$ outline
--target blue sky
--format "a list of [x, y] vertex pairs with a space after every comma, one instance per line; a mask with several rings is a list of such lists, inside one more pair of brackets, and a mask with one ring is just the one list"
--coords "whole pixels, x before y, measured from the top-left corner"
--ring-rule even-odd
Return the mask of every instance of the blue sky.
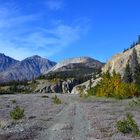
[[137, 40], [137, 37], [140, 33], [140, 9], [139, 11], [140, 1], [138, 0], [0, 0], [0, 52], [10, 56], [17, 59], [21, 60], [29, 56], [36, 55], [36, 54], [50, 59], [55, 61], [59, 61], [68, 58], [80, 56], [89, 56], [99, 60], [105, 62], [113, 55], [121, 51], [125, 48], [129, 47], [132, 42]]

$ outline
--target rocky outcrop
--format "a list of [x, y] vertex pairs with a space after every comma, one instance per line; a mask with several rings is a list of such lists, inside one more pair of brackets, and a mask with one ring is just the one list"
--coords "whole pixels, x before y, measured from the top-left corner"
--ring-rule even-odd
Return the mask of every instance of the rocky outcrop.
[[35, 55], [35, 56], [27, 58], [20, 62], [19, 62], [12, 66], [8, 69], [5, 71], [1, 73], [0, 74], [0, 82], [7, 82], [15, 80], [14, 81], [20, 80], [18, 81], [29, 80], [30, 80], [39, 76], [44, 73], [44, 72], [48, 70], [56, 64], [56, 63], [47, 59], [43, 58], [42, 58], [39, 56]]
[[79, 83], [79, 81], [75, 79], [69, 79], [65, 81], [52, 82], [44, 80], [40, 81], [37, 82], [39, 83], [38, 86], [35, 91], [37, 93], [71, 93], [72, 90], [74, 86], [78, 85]]
[[0, 72], [6, 71], [7, 69], [14, 65], [18, 63], [19, 61], [16, 60], [10, 57], [0, 53]]
[[102, 69], [103, 72], [106, 72], [108, 70], [111, 72], [113, 72], [114, 69], [118, 74], [119, 72], [122, 76], [124, 75], [124, 71], [126, 66], [128, 63], [129, 62], [131, 67], [134, 67], [133, 54], [134, 56], [134, 49], [136, 50], [138, 62], [140, 62], [140, 45], [136, 45], [135, 47], [128, 50], [124, 52], [118, 54], [112, 57], [106, 64]]
[[71, 94], [87, 94], [87, 92], [90, 88], [91, 87], [95, 87], [101, 79], [102, 78], [96, 78], [98, 79], [93, 80], [95, 79], [91, 79], [91, 81], [89, 80], [85, 82], [74, 87], [72, 91], [71, 90]]

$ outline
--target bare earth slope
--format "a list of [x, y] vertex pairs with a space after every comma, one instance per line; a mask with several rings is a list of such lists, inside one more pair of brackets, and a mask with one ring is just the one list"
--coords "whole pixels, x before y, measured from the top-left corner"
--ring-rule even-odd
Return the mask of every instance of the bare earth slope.
[[102, 69], [103, 72], [106, 72], [108, 70], [111, 72], [113, 72], [114, 69], [118, 74], [119, 72], [122, 76], [124, 75], [124, 71], [127, 64], [129, 63], [127, 62], [131, 60], [132, 61], [130, 62], [129, 62], [131, 67], [134, 65], [132, 60], [131, 59], [133, 58], [133, 52], [134, 48], [136, 50], [138, 62], [140, 62], [140, 46], [139, 44], [137, 45], [133, 48], [127, 50], [127, 51], [114, 55], [105, 65]]
[[[131, 134], [124, 135], [120, 133], [116, 130], [116, 122], [126, 116], [126, 113], [130, 112], [133, 116], [140, 129], [140, 111], [139, 107], [133, 108], [129, 106], [133, 99], [126, 100], [104, 99], [95, 98], [91, 99], [81, 99], [75, 95], [57, 95], [62, 101], [63, 103], [59, 105], [54, 104], [51, 98], [55, 94], [48, 94], [49, 98], [42, 98], [43, 94], [31, 94], [29, 95], [1, 95], [0, 98], [0, 140], [139, 140], [140, 138]], [[17, 105], [25, 109], [25, 118], [19, 121], [15, 122], [9, 117], [9, 112]], [[12, 100], [16, 100], [16, 103], [13, 103]]]

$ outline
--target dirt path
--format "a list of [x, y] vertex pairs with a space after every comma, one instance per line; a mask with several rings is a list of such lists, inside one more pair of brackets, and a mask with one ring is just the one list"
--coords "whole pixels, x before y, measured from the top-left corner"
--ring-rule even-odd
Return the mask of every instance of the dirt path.
[[42, 135], [38, 138], [36, 139], [43, 140], [77, 140], [86, 140], [86, 134], [88, 130], [88, 121], [83, 110], [81, 105], [78, 102], [74, 101], [76, 102], [69, 103], [55, 118], [53, 122], [50, 126], [49, 128], [45, 129], [44, 130], [41, 134]]
[[[0, 97], [0, 140], [140, 140], [140, 136], [135, 136], [131, 133], [125, 135], [117, 131], [116, 126], [117, 121], [126, 117], [126, 113], [131, 113], [136, 122], [140, 129], [140, 109], [139, 104], [134, 106], [130, 106], [133, 102], [134, 99], [123, 100], [119, 100], [103, 98], [99, 98], [91, 97], [86, 99], [82, 99], [75, 95], [63, 94], [57, 94], [58, 98], [60, 98], [63, 104], [55, 104], [51, 98], [56, 94], [48, 94], [49, 97], [45, 98], [43, 94], [30, 94], [28, 95], [5, 95]], [[16, 122], [11, 119], [9, 114], [11, 110], [13, 110], [16, 105], [18, 105], [25, 110], [25, 117], [22, 119]], [[17, 103], [13, 103], [14, 100]]]

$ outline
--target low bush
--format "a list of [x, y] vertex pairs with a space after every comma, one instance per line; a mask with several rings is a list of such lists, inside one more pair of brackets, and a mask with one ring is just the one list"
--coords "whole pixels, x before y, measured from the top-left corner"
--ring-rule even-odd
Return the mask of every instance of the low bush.
[[61, 104], [63, 102], [56, 96], [58, 95], [56, 95], [52, 97], [53, 103], [57, 104]]
[[43, 95], [42, 98], [49, 98], [49, 96], [45, 95]]
[[14, 104], [15, 104], [18, 102], [14, 99], [10, 101]]
[[122, 119], [124, 120], [119, 120], [117, 123], [117, 130], [120, 132], [125, 133], [123, 134], [130, 133], [134, 133], [135, 135], [139, 135], [140, 133], [138, 126], [134, 119], [133, 119], [131, 114], [127, 114], [127, 118]]
[[140, 99], [134, 99], [136, 100], [132, 100], [129, 104], [130, 107], [140, 107]]
[[14, 110], [10, 112], [10, 117], [15, 120], [18, 120], [23, 118], [24, 116], [24, 109], [22, 109], [18, 106], [16, 106]]

